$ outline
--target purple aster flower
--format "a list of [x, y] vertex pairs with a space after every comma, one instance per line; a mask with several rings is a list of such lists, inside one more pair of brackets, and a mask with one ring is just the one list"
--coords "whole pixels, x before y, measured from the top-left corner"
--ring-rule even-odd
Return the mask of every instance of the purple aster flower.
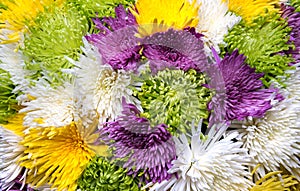
[[139, 39], [135, 35], [137, 31], [136, 22], [135, 18], [128, 10], [128, 14], [122, 5], [115, 8], [116, 18], [109, 17], [105, 17], [101, 19], [97, 18], [93, 19], [97, 29], [101, 31], [97, 34], [93, 34], [86, 36], [87, 40], [95, 45], [99, 50], [104, 62], [110, 64], [114, 69], [135, 70], [138, 68], [138, 64], [141, 57], [139, 53], [142, 47], [138, 45]]
[[163, 70], [164, 68], [168, 68], [181, 69], [185, 71], [192, 69], [204, 72], [208, 64], [206, 55], [205, 55], [203, 42], [200, 39], [199, 34], [193, 33], [192, 29], [183, 30], [179, 31], [172, 29], [167, 30], [169, 31], [156, 33], [150, 36], [146, 37], [141, 41], [144, 46], [143, 54], [149, 59], [150, 63], [151, 70], [155, 73], [159, 70]]
[[123, 100], [123, 115], [119, 117], [113, 122], [107, 122], [100, 131], [101, 136], [101, 140], [111, 147], [113, 150], [114, 157], [118, 159], [127, 159], [123, 166], [125, 168], [131, 170], [131, 174], [137, 175], [139, 172], [144, 171], [143, 179], [147, 182], [160, 182], [171, 177], [167, 172], [171, 166], [171, 162], [176, 156], [175, 146], [171, 135], [167, 130], [167, 126], [163, 124], [158, 125], [154, 127], [150, 127], [150, 122], [145, 118], [139, 117], [140, 112], [135, 105], [127, 103]]
[[[262, 73], [255, 73], [255, 69], [245, 63], [246, 57], [243, 55], [238, 53], [237, 49], [230, 54], [226, 54], [223, 60], [220, 59], [215, 51], [213, 51], [218, 67], [219, 73], [213, 74], [209, 74], [210, 78], [214, 78], [214, 82], [220, 82], [218, 83], [210, 84], [211, 88], [215, 89], [216, 93], [209, 105], [209, 110], [213, 111], [210, 119], [210, 123], [220, 122], [221, 121], [242, 120], [247, 117], [250, 116], [258, 118], [263, 117], [266, 111], [272, 108], [271, 101], [274, 100], [281, 100], [284, 98], [279, 94], [277, 89], [263, 89], [263, 82], [259, 79], [265, 75]], [[219, 74], [218, 77], [214, 75]]]
[[287, 53], [285, 54], [292, 55], [295, 60], [296, 61], [290, 64], [292, 65], [299, 62], [300, 62], [300, 53], [299, 55], [300, 49], [300, 13], [295, 11], [295, 8], [291, 6], [283, 4], [282, 3], [281, 8], [282, 13], [281, 16], [286, 19], [287, 19], [288, 25], [291, 29], [290, 38], [289, 42], [294, 44], [295, 46], [295, 48], [294, 49], [290, 49], [284, 52]]
[[[34, 191], [34, 189], [30, 187], [28, 186], [30, 185], [25, 184], [24, 177], [23, 178], [20, 174], [17, 178], [15, 178], [13, 186], [7, 190], [14, 191]], [[1, 191], [1, 187], [0, 189]]]

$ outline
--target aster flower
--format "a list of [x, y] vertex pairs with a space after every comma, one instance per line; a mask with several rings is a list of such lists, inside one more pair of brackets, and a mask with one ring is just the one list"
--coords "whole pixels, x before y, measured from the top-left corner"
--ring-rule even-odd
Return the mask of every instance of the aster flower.
[[26, 68], [37, 73], [32, 78], [36, 79], [41, 76], [50, 76], [52, 84], [56, 83], [61, 86], [61, 79], [66, 78], [61, 71], [62, 68], [70, 68], [73, 66], [64, 58], [67, 56], [74, 59], [77, 59], [81, 53], [80, 48], [82, 45], [82, 36], [86, 34], [88, 30], [88, 22], [86, 17], [82, 15], [72, 6], [66, 6], [62, 8], [56, 7], [49, 8], [49, 11], [39, 14], [35, 21], [36, 25], [29, 27], [30, 34], [26, 36], [24, 43], [25, 45], [23, 52], [28, 58], [29, 60], [26, 64]]
[[277, 171], [275, 172], [271, 172], [267, 174], [262, 178], [260, 180], [256, 181], [254, 186], [249, 190], [252, 191], [275, 191], [290, 190], [289, 188], [294, 186], [294, 185], [298, 184], [298, 182], [293, 176], [287, 175], [280, 176], [281, 171]]
[[27, 114], [24, 118], [24, 126], [35, 127], [63, 126], [70, 124], [73, 118], [76, 113], [75, 100], [73, 95], [75, 90], [74, 89], [74, 85], [66, 81], [62, 86], [55, 87], [55, 88], [50, 85], [49, 82], [44, 79], [40, 79], [36, 84], [36, 85], [25, 92], [32, 100], [23, 103], [24, 108], [18, 112], [25, 113]]
[[156, 184], [149, 191], [161, 191], [165, 190], [176, 191], [192, 191], [205, 190], [218, 191], [222, 190], [239, 191], [248, 191], [248, 189], [251, 185], [250, 174], [247, 170], [247, 165], [251, 164], [250, 160], [250, 156], [248, 156], [246, 149], [241, 148], [242, 143], [233, 141], [238, 135], [238, 133], [232, 134], [221, 139], [227, 127], [223, 125], [217, 125], [219, 126], [214, 126], [210, 129], [207, 140], [200, 140], [201, 131], [200, 128], [196, 131], [193, 127], [193, 133], [190, 142], [184, 133], [179, 138], [174, 137], [177, 158], [171, 162], [173, 165], [167, 173], [173, 174], [172, 178]]
[[[267, 110], [272, 109], [272, 100], [278, 99], [282, 99], [278, 94], [276, 89], [262, 89], [264, 83], [259, 79], [265, 75], [261, 73], [255, 73], [255, 69], [251, 67], [245, 63], [246, 57], [243, 55], [238, 53], [238, 50], [236, 50], [231, 54], [226, 54], [223, 60], [220, 61], [220, 59], [216, 53], [215, 55], [218, 66], [218, 70], [220, 71], [222, 80], [225, 85], [225, 89], [218, 84], [214, 84], [211, 88], [216, 89], [216, 95], [212, 99], [209, 105], [209, 109], [213, 110], [210, 121], [213, 123], [217, 121], [223, 121], [222, 120], [230, 121], [235, 119], [242, 120], [249, 116], [256, 117], [263, 117]], [[213, 75], [210, 76], [213, 78], [218, 78]]]
[[160, 124], [156, 126], [152, 127], [147, 119], [139, 116], [140, 112], [135, 105], [124, 102], [123, 103], [123, 113], [113, 122], [108, 122], [100, 131], [101, 137], [100, 141], [103, 141], [113, 149], [114, 158], [124, 161], [123, 167], [129, 169], [134, 176], [137, 176], [140, 172], [143, 172], [142, 180], [147, 182], [151, 181], [158, 182], [170, 178], [170, 176], [167, 172], [171, 165], [171, 161], [175, 158], [175, 152], [174, 143], [171, 138], [171, 134], [167, 131], [167, 126], [164, 124]]
[[197, 31], [204, 35], [203, 39], [205, 46], [205, 50], [208, 55], [210, 55], [211, 51], [210, 47], [212, 47], [218, 52], [220, 52], [219, 48], [219, 44], [224, 44], [223, 40], [225, 35], [228, 34], [228, 30], [229, 30], [236, 24], [240, 22], [241, 19], [242, 18], [228, 11], [228, 7], [227, 3], [226, 3], [221, 0], [198, 0], [198, 3], [201, 5], [198, 13], [199, 21], [197, 27]]
[[208, 88], [204, 87], [206, 83], [205, 77], [202, 73], [198, 73], [192, 69], [186, 72], [182, 70], [174, 70], [167, 69], [160, 71], [155, 75], [151, 75], [146, 71], [142, 73], [140, 77], [137, 77], [136, 81], [142, 85], [135, 87], [135, 93], [141, 102], [141, 105], [144, 111], [141, 115], [147, 118], [153, 126], [163, 123], [167, 125], [169, 130], [172, 134], [176, 134], [179, 132], [188, 132], [192, 121], [198, 122], [202, 118], [208, 119], [208, 114], [207, 105], [210, 100], [212, 94]]
[[291, 54], [293, 57], [295, 61], [295, 62], [291, 63], [294, 64], [300, 62], [300, 39], [299, 41], [300, 33], [300, 13], [298, 12], [296, 12], [295, 8], [291, 6], [282, 4], [281, 7], [282, 14], [280, 15], [284, 18], [287, 19], [288, 25], [292, 30], [291, 30], [289, 43], [291, 43], [296, 47], [290, 49], [286, 51], [284, 51], [287, 55]]
[[25, 148], [25, 155], [20, 159], [21, 165], [28, 169], [28, 173], [26, 182], [37, 189], [41, 186], [47, 184], [51, 185], [51, 188], [59, 191], [66, 190], [75, 190], [77, 186], [77, 180], [90, 160], [96, 155], [99, 148], [93, 144], [98, 136], [94, 133], [97, 128], [98, 121], [94, 119], [94, 122], [88, 126], [83, 126], [80, 121], [71, 123], [71, 124], [61, 127], [31, 128], [25, 136], [23, 141], [21, 143]]
[[187, 27], [196, 27], [198, 22], [197, 14], [199, 7], [196, 3], [196, 0], [192, 1], [184, 0], [168, 0], [164, 1], [158, 0], [137, 0], [135, 7], [131, 9], [132, 12], [136, 19], [139, 26], [139, 32], [140, 36], [145, 36], [150, 35], [157, 32], [161, 32], [165, 31], [170, 28], [179, 29], [183, 29]]
[[277, 76], [288, 75], [284, 72], [291, 69], [288, 64], [292, 61], [292, 57], [288, 55], [278, 54], [279, 52], [288, 50], [293, 46], [288, 43], [289, 39], [290, 29], [287, 22], [279, 17], [281, 16], [277, 14], [271, 14], [264, 17], [260, 17], [254, 20], [256, 24], [253, 26], [249, 26], [243, 21], [233, 27], [233, 28], [226, 37], [224, 41], [228, 44], [223, 52], [232, 52], [236, 49], [238, 49], [240, 53], [244, 54], [247, 58], [246, 62], [252, 67], [255, 68], [257, 73], [264, 73], [262, 80], [265, 86], [270, 86], [270, 81], [276, 81], [281, 82]]
[[166, 68], [183, 69], [181, 70], [187, 71], [190, 69], [194, 69], [198, 71], [203, 71], [207, 68], [208, 62], [206, 56], [204, 52], [203, 42], [187, 30], [183, 31], [184, 30], [177, 31], [173, 29], [169, 29], [168, 31], [156, 33], [143, 39], [142, 42], [144, 48], [143, 53], [150, 62], [150, 67], [153, 73], [157, 73], [158, 70], [162, 70]]
[[75, 88], [81, 96], [82, 102], [87, 104], [84, 104], [87, 110], [95, 110], [98, 112], [100, 119], [100, 123], [106, 122], [108, 118], [108, 120], [114, 120], [122, 111], [122, 97], [124, 97], [127, 102], [136, 104], [141, 110], [140, 103], [137, 99], [133, 97], [133, 91], [128, 87], [131, 83], [131, 78], [130, 73], [123, 70], [119, 70], [115, 71], [111, 66], [102, 62], [102, 57], [99, 53], [97, 48], [90, 44], [83, 38], [84, 47], [82, 47], [83, 54], [81, 54], [78, 61], [68, 59], [72, 64], [76, 66], [74, 69], [70, 70], [75, 77]]
[[[44, 12], [44, 7], [55, 3], [55, 4], [59, 5], [64, 1], [60, 0], [59, 1], [51, 0], [38, 1], [34, 0], [20, 0], [16, 1], [6, 0], [2, 0], [1, 4], [2, 3], [5, 7], [5, 9], [2, 9], [0, 16], [0, 43], [11, 43], [20, 41], [23, 33], [27, 31], [27, 27], [35, 24], [34, 20], [40, 12]], [[7, 33], [9, 34], [4, 34]]]
[[14, 185], [16, 183], [15, 180], [20, 174], [23, 180], [25, 175], [21, 175], [22, 169], [23, 169], [20, 165], [19, 159], [24, 156], [24, 152], [25, 148], [21, 145], [19, 143], [23, 138], [24, 135], [23, 132], [24, 129], [22, 123], [23, 115], [18, 114], [14, 117], [10, 119], [10, 123], [6, 125], [0, 125], [0, 151], [1, 159], [0, 168], [1, 172], [0, 176], [1, 184], [1, 190], [10, 190]]
[[136, 70], [138, 66], [141, 56], [139, 52], [141, 51], [141, 46], [138, 45], [139, 39], [134, 35], [137, 31], [136, 25], [136, 21], [133, 15], [129, 12], [127, 13], [125, 9], [121, 5], [115, 8], [116, 18], [106, 17], [101, 20], [97, 18], [93, 20], [96, 25], [96, 27], [101, 31], [97, 34], [92, 34], [86, 37], [88, 41], [92, 42], [99, 50], [102, 56], [104, 62], [110, 64], [115, 70], [119, 69], [130, 70]]
[[94, 190], [107, 191], [122, 190], [135, 191], [139, 191], [138, 183], [138, 179], [132, 177], [128, 175], [126, 170], [120, 167], [115, 164], [110, 163], [107, 159], [100, 157], [94, 157], [89, 163], [86, 167], [79, 180], [78, 181], [78, 185], [81, 190]]
[[[275, 12], [278, 13], [279, 9], [275, 6], [279, 4], [279, 0], [242, 0], [244, 1], [236, 0], [229, 0], [228, 1], [229, 10], [235, 13], [243, 18], [248, 24], [255, 23], [254, 19], [259, 16], [264, 16], [271, 13]], [[224, 2], [228, 0], [226, 0], [223, 0]]]
[[300, 136], [299, 107], [300, 103], [293, 103], [293, 99], [287, 99], [280, 102], [270, 110], [266, 112], [265, 117], [260, 119], [250, 118], [242, 122], [236, 122], [231, 126], [234, 128], [240, 133], [241, 140], [244, 142], [243, 147], [248, 149], [251, 156], [256, 163], [261, 165], [257, 170], [255, 175], [259, 178], [265, 176], [267, 172], [278, 171], [282, 167], [286, 169], [290, 173], [300, 180], [300, 171], [299, 173], [300, 163], [299, 159], [300, 153], [300, 145], [299, 140]]

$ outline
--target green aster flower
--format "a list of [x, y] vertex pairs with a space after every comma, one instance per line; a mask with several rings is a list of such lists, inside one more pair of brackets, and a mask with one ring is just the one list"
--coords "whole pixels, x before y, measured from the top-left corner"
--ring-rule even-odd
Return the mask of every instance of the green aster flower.
[[99, 17], [105, 17], [114, 16], [115, 14], [115, 10], [114, 12], [115, 7], [121, 4], [125, 7], [128, 7], [134, 4], [135, 2], [135, 0], [70, 0], [66, 1], [70, 4], [71, 4], [76, 7], [77, 7], [77, 9], [88, 17], [95, 17], [96, 15]]
[[227, 52], [233, 52], [233, 50], [238, 49], [240, 54], [241, 53], [248, 57], [246, 61], [251, 67], [256, 68], [256, 73], [264, 73], [265, 75], [262, 79], [263, 83], [267, 86], [269, 86], [271, 80], [281, 81], [276, 76], [282, 76], [287, 75], [284, 71], [292, 69], [288, 65], [293, 59], [289, 56], [278, 54], [280, 52], [284, 50], [288, 50], [292, 45], [287, 43], [289, 39], [289, 34], [291, 30], [285, 20], [280, 18], [280, 15], [276, 14], [271, 14], [265, 17], [260, 17], [256, 19], [252, 22], [256, 24], [249, 26], [243, 21], [234, 27], [225, 38], [225, 42], [227, 43], [227, 47], [223, 48], [223, 55]]
[[78, 187], [83, 191], [87, 190], [106, 191], [138, 191], [140, 190], [138, 186], [139, 180], [128, 175], [126, 170], [116, 165], [111, 163], [104, 158], [100, 157], [95, 157], [89, 163], [78, 181]]
[[152, 76], [148, 73], [144, 73], [137, 80], [142, 83], [141, 88], [135, 88], [134, 92], [141, 102], [141, 105], [145, 111], [140, 115], [149, 119], [151, 125], [155, 126], [163, 123], [169, 126], [169, 130], [172, 134], [185, 133], [189, 131], [192, 121], [196, 124], [200, 122], [201, 119], [207, 119], [209, 114], [207, 109], [207, 105], [211, 98], [212, 94], [209, 89], [202, 86], [206, 81], [203, 74], [198, 73], [194, 70], [190, 70], [187, 72], [180, 70], [173, 70], [165, 69], [167, 70], [160, 71], [154, 76]]
[[17, 104], [16, 95], [12, 93], [12, 92], [14, 88], [13, 82], [10, 79], [10, 75], [5, 71], [1, 69], [0, 70], [0, 124], [7, 123], [7, 119], [13, 116], [16, 112]]
[[89, 27], [87, 18], [79, 13], [73, 6], [65, 6], [61, 8], [57, 7], [51, 7], [45, 12], [40, 14], [35, 21], [36, 25], [29, 28], [30, 34], [25, 39], [25, 47], [23, 51], [25, 55], [29, 57], [30, 61], [26, 62], [27, 69], [36, 71], [36, 75], [32, 78], [37, 78], [43, 74], [49, 76], [52, 80], [53, 83], [59, 82], [66, 75], [61, 72], [61, 69], [71, 68], [72, 64], [65, 58], [66, 56], [71, 58], [77, 60], [82, 51], [79, 47], [83, 45], [82, 38], [89, 31]]

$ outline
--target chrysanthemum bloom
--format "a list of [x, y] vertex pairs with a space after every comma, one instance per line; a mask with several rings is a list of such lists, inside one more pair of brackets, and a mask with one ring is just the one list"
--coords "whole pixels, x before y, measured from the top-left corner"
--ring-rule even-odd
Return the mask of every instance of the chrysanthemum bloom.
[[115, 8], [116, 18], [110, 17], [106, 17], [101, 20], [97, 18], [93, 20], [97, 28], [101, 31], [97, 34], [93, 34], [86, 36], [87, 40], [93, 43], [98, 49], [102, 56], [104, 62], [110, 64], [114, 70], [121, 69], [128, 71], [129, 70], [135, 70], [138, 68], [141, 57], [140, 52], [142, 47], [139, 45], [139, 39], [135, 35], [137, 32], [136, 21], [133, 15], [129, 12], [127, 13], [125, 9], [121, 5]]
[[191, 122], [193, 121], [197, 122], [202, 118], [208, 119], [208, 114], [207, 105], [212, 95], [209, 89], [205, 87], [206, 81], [204, 75], [192, 69], [186, 72], [182, 70], [175, 70], [165, 69], [154, 75], [147, 71], [143, 72], [137, 80], [141, 85], [135, 87], [135, 93], [141, 102], [141, 105], [144, 111], [141, 115], [148, 119], [153, 126], [164, 123], [168, 126], [168, 130], [173, 134], [189, 132]]
[[23, 179], [26, 174], [23, 175], [19, 174], [23, 171], [19, 161], [20, 158], [26, 154], [24, 154], [25, 146], [20, 145], [20, 141], [22, 141], [24, 134], [23, 132], [24, 128], [22, 124], [23, 120], [23, 115], [18, 114], [10, 119], [8, 125], [0, 125], [0, 158], [1, 156], [0, 171], [1, 169], [0, 177], [1, 185], [0, 183], [1, 190], [10, 190], [10, 188], [14, 186], [15, 182], [14, 180], [20, 175], [21, 175]]
[[80, 46], [82, 46], [82, 36], [87, 34], [89, 27], [87, 18], [83, 15], [75, 8], [71, 6], [66, 6], [62, 8], [56, 7], [49, 8], [46, 12], [39, 14], [35, 21], [36, 25], [29, 27], [30, 34], [26, 36], [24, 43], [25, 45], [23, 52], [28, 58], [29, 61], [26, 62], [26, 67], [30, 70], [36, 73], [31, 77], [35, 79], [41, 76], [50, 76], [52, 84], [57, 83], [61, 86], [61, 79], [64, 79], [65, 75], [63, 75], [61, 69], [71, 68], [73, 66], [65, 58], [66, 56], [77, 60], [81, 52]]
[[236, 0], [221, 0], [224, 2], [228, 2], [229, 10], [235, 13], [243, 18], [248, 24], [254, 23], [256, 23], [252, 20], [259, 16], [263, 16], [269, 14], [273, 12], [279, 12], [279, 9], [275, 6], [279, 4], [279, 0], [242, 0], [244, 1]]
[[66, 190], [74, 191], [77, 186], [77, 180], [90, 160], [96, 155], [99, 148], [98, 146], [94, 145], [95, 140], [97, 139], [98, 135], [94, 133], [97, 128], [98, 121], [94, 119], [94, 122], [87, 127], [82, 125], [81, 122], [73, 122], [69, 125], [61, 127], [31, 128], [24, 138], [24, 139], [21, 143], [25, 148], [25, 155], [20, 159], [21, 165], [28, 169], [28, 173], [26, 182], [37, 189], [41, 186], [47, 184], [51, 185], [51, 188], [55, 188], [59, 191]]
[[233, 141], [238, 135], [238, 133], [232, 134], [221, 139], [227, 127], [222, 125], [214, 126], [210, 129], [207, 140], [200, 140], [201, 130], [195, 131], [194, 129], [190, 141], [184, 133], [179, 138], [174, 137], [175, 142], [177, 159], [172, 161], [173, 165], [167, 173], [173, 174], [171, 179], [154, 185], [150, 190], [153, 191], [162, 191], [166, 190], [175, 191], [195, 191], [202, 190], [219, 191], [223, 190], [238, 191], [247, 191], [251, 185], [250, 176], [251, 178], [250, 172], [247, 171], [247, 165], [251, 164], [250, 157], [247, 153], [247, 149], [241, 148], [242, 142], [237, 142]]
[[[260, 79], [265, 74], [259, 73], [255, 73], [255, 69], [251, 67], [245, 63], [246, 57], [243, 55], [238, 53], [238, 50], [236, 50], [231, 54], [227, 54], [220, 62], [220, 58], [215, 54], [217, 62], [218, 68], [220, 72], [225, 85], [225, 92], [219, 90], [218, 84], [216, 84], [216, 87], [210, 87], [216, 90], [216, 95], [212, 99], [209, 105], [209, 109], [213, 111], [211, 118], [211, 122], [220, 121], [224, 116], [223, 120], [229, 121], [237, 119], [238, 120], [242, 120], [249, 116], [256, 117], [263, 117], [267, 110], [272, 109], [272, 100], [281, 99], [277, 92], [279, 90], [273, 89], [263, 89], [263, 84]], [[213, 75], [211, 78], [215, 78]], [[221, 101], [224, 104], [220, 104]]]
[[146, 118], [140, 117], [140, 112], [135, 105], [124, 102], [123, 103], [123, 113], [113, 122], [108, 122], [100, 131], [101, 137], [100, 141], [103, 141], [112, 148], [114, 158], [118, 159], [124, 162], [123, 167], [129, 170], [135, 176], [139, 176], [139, 172], [143, 172], [142, 180], [148, 182], [150, 181], [157, 182], [170, 178], [170, 175], [166, 172], [171, 166], [171, 162], [175, 157], [175, 149], [173, 140], [171, 139], [171, 135], [167, 130], [167, 126], [163, 124], [160, 124], [156, 126], [151, 126], [149, 121]]
[[127, 171], [121, 167], [111, 163], [107, 159], [100, 157], [94, 157], [89, 163], [86, 167], [79, 180], [78, 181], [78, 185], [80, 189], [85, 191], [89, 190], [110, 191], [122, 190], [133, 191], [138, 191], [140, 190], [138, 186], [139, 184], [139, 180], [131, 176], [127, 175]]
[[271, 172], [267, 174], [262, 178], [260, 180], [256, 181], [254, 186], [249, 190], [252, 191], [277, 191], [290, 190], [289, 188], [293, 187], [294, 185], [298, 184], [298, 182], [293, 176], [289, 175], [280, 175], [281, 171], [277, 171], [275, 172]]
[[25, 107], [19, 111], [22, 113], [26, 113], [26, 116], [24, 118], [24, 126], [35, 127], [64, 126], [71, 123], [76, 112], [74, 92], [75, 91], [74, 84], [69, 82], [65, 82], [62, 86], [54, 87], [51, 86], [48, 81], [44, 79], [40, 79], [35, 86], [24, 92], [31, 97], [31, 100], [25, 102], [21, 105]]
[[281, 7], [282, 12], [281, 16], [286, 19], [287, 19], [288, 25], [292, 30], [291, 30], [289, 43], [291, 43], [296, 47], [290, 49], [284, 52], [288, 55], [290, 54], [293, 56], [294, 60], [295, 61], [291, 64], [299, 63], [300, 61], [300, 12], [296, 12], [295, 8], [291, 6], [282, 4]]
[[223, 38], [228, 32], [228, 30], [232, 28], [235, 24], [239, 23], [242, 17], [237, 16], [233, 13], [229, 12], [227, 3], [226, 3], [221, 0], [198, 0], [200, 7], [198, 14], [199, 20], [197, 27], [197, 31], [204, 35], [203, 39], [205, 46], [205, 50], [208, 55], [211, 55], [211, 51], [210, 47], [213, 47], [219, 53], [219, 44], [224, 44]]
[[270, 86], [271, 81], [276, 81], [281, 82], [279, 78], [275, 78], [278, 76], [289, 75], [285, 73], [286, 70], [290, 70], [289, 63], [293, 60], [291, 55], [277, 54], [280, 52], [288, 50], [293, 46], [288, 43], [289, 39], [290, 29], [287, 22], [281, 18], [279, 14], [270, 14], [264, 17], [260, 17], [254, 20], [256, 24], [252, 26], [248, 25], [243, 21], [233, 27], [233, 28], [225, 38], [225, 43], [227, 43], [226, 52], [232, 52], [236, 49], [238, 49], [240, 53], [244, 54], [247, 58], [246, 62], [252, 67], [255, 68], [257, 73], [263, 73], [265, 74], [262, 78], [264, 85]]
[[139, 32], [140, 36], [145, 36], [150, 35], [157, 32], [161, 32], [165, 31], [170, 28], [179, 29], [183, 29], [187, 27], [196, 27], [198, 22], [198, 13], [199, 7], [196, 2], [196, 0], [194, 0], [191, 2], [188, 0], [167, 0], [163, 1], [159, 0], [138, 0], [135, 5], [131, 10], [136, 19], [139, 26]]
[[150, 36], [144, 38], [141, 42], [144, 48], [143, 53], [150, 62], [150, 67], [153, 73], [157, 73], [158, 70], [162, 70], [166, 68], [181, 69], [187, 71], [190, 69], [195, 69], [195, 70], [204, 72], [207, 67], [208, 63], [207, 58], [204, 52], [203, 42], [187, 30], [183, 30], [177, 31], [173, 29], [169, 29], [168, 31], [156, 33]]
[[133, 103], [137, 105], [141, 110], [140, 103], [137, 99], [133, 97], [133, 91], [128, 87], [132, 81], [130, 73], [123, 70], [119, 70], [115, 71], [109, 64], [103, 64], [102, 57], [99, 53], [97, 48], [90, 44], [83, 38], [84, 43], [84, 47], [82, 47], [83, 54], [81, 54], [79, 60], [75, 61], [70, 59], [68, 60], [77, 67], [69, 71], [75, 76], [75, 90], [79, 93], [85, 108], [90, 111], [95, 110], [98, 112], [100, 119], [100, 123], [106, 122], [108, 120], [113, 120], [121, 113], [122, 109], [122, 97], [124, 97], [128, 103]]
[[250, 118], [242, 122], [237, 122], [232, 125], [241, 135], [241, 140], [244, 142], [243, 147], [248, 149], [251, 156], [256, 163], [261, 165], [256, 172], [256, 177], [260, 178], [266, 175], [267, 172], [276, 171], [283, 167], [299, 180], [300, 180], [300, 163], [299, 159], [300, 153], [300, 123], [299, 119], [300, 113], [300, 104], [293, 101], [293, 99], [287, 99], [280, 102], [274, 107], [271, 110], [267, 111], [264, 117], [260, 119]]
[[[53, 0], [43, 0], [45, 1], [37, 0], [19, 0], [15, 1], [7, 0], [2, 0], [1, 2], [6, 8], [1, 10], [0, 19], [0, 43], [9, 43], [18, 42], [21, 38], [24, 32], [27, 32], [27, 27], [35, 24], [34, 20], [39, 13], [44, 11], [44, 7], [55, 3], [58, 5], [64, 1], [62, 0], [57, 1]], [[7, 33], [9, 34], [4, 34]]]

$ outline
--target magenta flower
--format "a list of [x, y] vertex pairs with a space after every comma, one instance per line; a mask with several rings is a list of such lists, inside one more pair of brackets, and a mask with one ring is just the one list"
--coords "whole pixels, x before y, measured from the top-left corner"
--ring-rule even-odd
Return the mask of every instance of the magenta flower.
[[163, 124], [158, 125], [154, 127], [150, 127], [150, 122], [145, 118], [139, 117], [140, 112], [135, 105], [127, 103], [123, 101], [123, 115], [119, 117], [113, 122], [107, 122], [100, 131], [102, 141], [109, 145], [113, 152], [114, 158], [122, 160], [126, 159], [122, 167], [129, 169], [132, 174], [136, 175], [140, 172], [144, 172], [143, 180], [147, 182], [160, 182], [171, 177], [167, 172], [171, 165], [171, 161], [176, 158], [175, 146], [171, 135], [167, 130], [167, 126]]

